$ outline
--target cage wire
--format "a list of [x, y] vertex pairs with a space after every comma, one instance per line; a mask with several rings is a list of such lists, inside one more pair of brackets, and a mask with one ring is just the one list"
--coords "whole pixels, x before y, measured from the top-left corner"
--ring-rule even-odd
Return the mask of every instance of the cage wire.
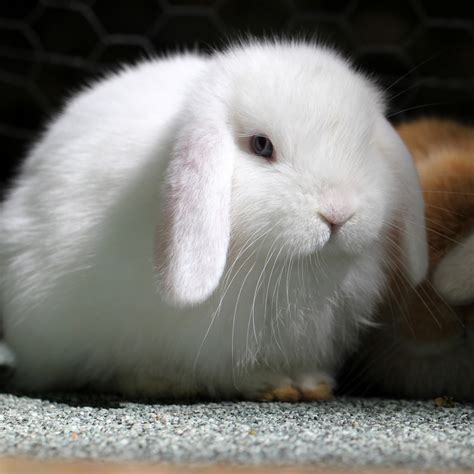
[[1, 0], [0, 5], [0, 126], [2, 185], [10, 179], [32, 141], [38, 134], [43, 124], [61, 105], [71, 93], [106, 70], [112, 69], [120, 63], [131, 63], [166, 52], [195, 49], [207, 52], [243, 34], [258, 36], [278, 35], [312, 38], [333, 46], [351, 58], [356, 65], [374, 77], [385, 91], [390, 104], [388, 115], [395, 121], [422, 115], [455, 117], [465, 121], [474, 121], [474, 2], [469, 0], [141, 0]]

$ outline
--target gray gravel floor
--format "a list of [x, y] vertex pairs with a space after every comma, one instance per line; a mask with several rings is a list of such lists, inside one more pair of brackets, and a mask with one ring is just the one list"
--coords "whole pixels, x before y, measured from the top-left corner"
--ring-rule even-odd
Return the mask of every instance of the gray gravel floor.
[[0, 455], [25, 455], [45, 458], [49, 457], [137, 461], [192, 462], [271, 463], [275, 464], [314, 463], [357, 465], [395, 465], [427, 467], [474, 467], [474, 405], [457, 405], [451, 408], [439, 408], [432, 402], [417, 402], [346, 398], [318, 404], [250, 403], [217, 403], [184, 405], [124, 402], [118, 399], [80, 396], [59, 396], [43, 399], [0, 394]]

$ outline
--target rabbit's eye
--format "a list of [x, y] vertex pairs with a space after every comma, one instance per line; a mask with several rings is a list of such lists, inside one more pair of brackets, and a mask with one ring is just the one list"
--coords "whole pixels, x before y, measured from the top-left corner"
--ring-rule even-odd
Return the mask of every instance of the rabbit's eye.
[[261, 156], [270, 160], [274, 159], [274, 148], [272, 142], [266, 137], [262, 135], [256, 135], [251, 137], [250, 142], [250, 147], [253, 153], [259, 156]]

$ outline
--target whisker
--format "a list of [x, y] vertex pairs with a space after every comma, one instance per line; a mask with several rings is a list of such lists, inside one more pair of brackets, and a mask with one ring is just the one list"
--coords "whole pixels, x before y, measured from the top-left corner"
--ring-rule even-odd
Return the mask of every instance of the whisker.
[[439, 52], [435, 53], [412, 68], [408, 71], [383, 90], [384, 93], [388, 91], [402, 80], [430, 61], [439, 56], [442, 52], [443, 51], [437, 51]]
[[[402, 288], [404, 282], [400, 281], [400, 277], [399, 273], [401, 270], [395, 265], [391, 263], [386, 262], [390, 269], [392, 273], [392, 282], [395, 286], [399, 297], [395, 294], [394, 289], [389, 286], [385, 289], [391, 294], [387, 298], [392, 316], [395, 314], [394, 309], [392, 305], [392, 300], [400, 303], [398, 307], [398, 311], [401, 312], [402, 316], [413, 335], [415, 335], [415, 332], [410, 320], [410, 316], [409, 315], [405, 297], [406, 295]], [[389, 257], [394, 258], [392, 255]]]
[[[457, 240], [450, 237], [445, 234], [439, 232], [435, 229], [427, 225], [420, 224], [412, 220], [407, 220], [411, 225], [424, 228], [429, 231], [434, 233], [458, 245], [462, 245], [462, 242], [458, 241]], [[405, 229], [403, 229], [399, 226], [395, 224], [388, 221], [384, 221], [384, 224], [393, 228], [407, 233], [413, 237], [413, 238], [417, 238], [416, 236], [410, 233]]]
[[276, 334], [274, 330], [274, 323], [276, 324], [278, 335], [281, 341], [280, 323], [281, 321], [281, 308], [279, 304], [279, 294], [281, 283], [282, 278], [285, 268], [288, 263], [288, 256], [285, 256], [285, 260], [282, 266], [281, 270], [274, 288], [272, 299], [275, 303], [274, 304], [277, 311], [274, 312], [275, 316], [272, 320], [272, 330], [277, 346], [286, 360], [287, 365], [290, 365], [286, 354], [279, 342]]
[[286, 289], [287, 309], [287, 310], [288, 315], [291, 311], [291, 305], [289, 293], [290, 279], [290, 274], [292, 271], [294, 260], [294, 256], [292, 253], [290, 256], [289, 264], [286, 273]]
[[[225, 289], [227, 282], [228, 278], [229, 278], [234, 266], [240, 257], [249, 247], [253, 245], [253, 241], [252, 239], [263, 229], [263, 225], [262, 227], [256, 229], [248, 238], [244, 243], [241, 248], [238, 254], [235, 258], [233, 263], [229, 268], [226, 273], [223, 280], [223, 286]], [[230, 249], [230, 253], [232, 253], [232, 249]]]
[[[449, 214], [456, 215], [464, 219], [465, 215], [454, 211], [449, 208], [435, 205], [427, 203], [425, 203], [425, 207], [430, 208], [437, 209]], [[425, 218], [427, 218], [426, 215]]]
[[[403, 271], [398, 272], [398, 274], [407, 284], [415, 293], [438, 325], [440, 327], [442, 327], [440, 322], [433, 312], [430, 306], [422, 296], [420, 293], [419, 288], [415, 287], [410, 281]], [[401, 253], [402, 251], [401, 247], [387, 236], [392, 245], [396, 247]], [[392, 255], [397, 259], [401, 265], [403, 265], [399, 256], [397, 255]], [[429, 299], [429, 303], [434, 304], [430, 297]], [[424, 293], [426, 297], [426, 292], [424, 292]]]
[[[439, 293], [429, 280], [427, 277], [424, 281], [424, 283], [429, 285], [433, 290], [436, 294], [441, 302], [457, 320], [462, 322], [456, 312], [452, 308], [444, 299]], [[402, 263], [398, 254], [402, 251], [401, 247], [388, 236], [385, 237], [391, 242], [392, 246], [397, 248], [398, 252], [394, 249], [394, 254], [391, 256], [394, 258], [400, 263]], [[406, 279], [405, 275], [400, 268], [399, 270], [394, 273], [394, 275], [402, 276]], [[442, 314], [436, 302], [434, 302], [430, 299], [434, 306], [439, 312], [439, 314]], [[385, 223], [395, 228], [400, 229], [396, 224]], [[415, 289], [407, 279], [407, 283], [409, 283], [409, 286], [416, 291]], [[426, 292], [426, 291], [423, 287], [423, 291]]]
[[391, 102], [396, 98], [402, 95], [410, 90], [414, 89], [418, 87], [418, 84], [413, 84], [406, 88], [394, 95], [389, 97], [387, 101]]
[[[195, 373], [200, 355], [210, 332], [214, 322], [217, 317], [220, 313], [222, 307], [222, 303], [230, 286], [245, 264], [253, 255], [252, 252], [242, 263], [233, 276], [233, 277], [227, 287], [223, 288], [223, 291], [218, 304], [215, 310], [212, 314], [211, 318], [210, 323], [204, 336], [199, 348], [193, 364], [193, 375]], [[269, 228], [265, 233], [261, 235], [252, 241], [251, 245], [246, 246], [245, 248], [248, 249], [260, 240], [260, 239], [271, 231]], [[232, 269], [237, 261], [243, 253], [240, 252], [232, 264], [230, 268]], [[255, 236], [255, 232], [251, 235]]]
[[[285, 246], [281, 246], [279, 251], [273, 263], [268, 280], [264, 301], [264, 319], [266, 318], [267, 310], [267, 305], [269, 294], [269, 290], [272, 278], [273, 272], [280, 255], [282, 252]], [[272, 306], [270, 306], [270, 309], [272, 309]]]
[[[235, 326], [237, 311], [240, 298], [247, 279], [251, 273], [256, 263], [254, 262], [251, 266], [244, 279], [243, 280], [239, 291], [237, 297], [234, 310], [232, 323], [231, 344], [231, 357], [233, 372], [234, 374], [235, 366], [235, 351], [234, 344]], [[247, 355], [247, 349], [246, 352], [244, 359]]]
[[[274, 238], [274, 239], [269, 249], [261, 272], [258, 278], [255, 289], [252, 304], [251, 315], [252, 317], [254, 336], [258, 347], [258, 339], [256, 331], [255, 322], [255, 308], [256, 298], [259, 291], [263, 284], [263, 278], [268, 264], [276, 251], [276, 246], [273, 250], [273, 248], [278, 239], [278, 236]], [[263, 322], [265, 322], [265, 313], [264, 311]]]
[[423, 104], [407, 108], [388, 115], [387, 116], [386, 118], [391, 118], [402, 113], [413, 110], [421, 108], [433, 106], [438, 105], [447, 105], [451, 103], [449, 102], [433, 102], [431, 103]]
[[451, 191], [437, 190], [428, 190], [424, 189], [420, 192], [425, 193], [433, 193], [450, 194], [461, 195], [474, 196], [474, 193], [470, 192]]

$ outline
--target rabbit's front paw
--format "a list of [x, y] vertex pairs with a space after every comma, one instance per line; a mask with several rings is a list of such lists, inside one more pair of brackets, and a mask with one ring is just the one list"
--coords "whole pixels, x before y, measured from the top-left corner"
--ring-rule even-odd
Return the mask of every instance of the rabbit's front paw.
[[284, 385], [279, 387], [274, 388], [262, 393], [260, 396], [260, 401], [272, 401], [293, 402], [297, 402], [302, 400], [302, 395], [300, 391], [296, 388], [291, 385]]
[[332, 379], [326, 375], [321, 375], [305, 375], [299, 378], [299, 390], [302, 392], [302, 401], [323, 401], [332, 399], [334, 383]]
[[262, 400], [269, 401], [285, 401], [289, 402], [306, 401], [322, 401], [331, 399], [333, 395], [333, 382], [331, 378], [325, 374], [309, 375], [305, 375], [297, 377], [293, 380], [291, 385], [286, 385], [277, 387], [262, 394]]
[[320, 401], [332, 399], [333, 379], [324, 373], [317, 372], [313, 374], [304, 374], [291, 378], [285, 375], [267, 374], [263, 373], [254, 374], [253, 381], [248, 380], [246, 389], [242, 390], [244, 397], [248, 399], [260, 401], [275, 401], [288, 402], [311, 401]]

